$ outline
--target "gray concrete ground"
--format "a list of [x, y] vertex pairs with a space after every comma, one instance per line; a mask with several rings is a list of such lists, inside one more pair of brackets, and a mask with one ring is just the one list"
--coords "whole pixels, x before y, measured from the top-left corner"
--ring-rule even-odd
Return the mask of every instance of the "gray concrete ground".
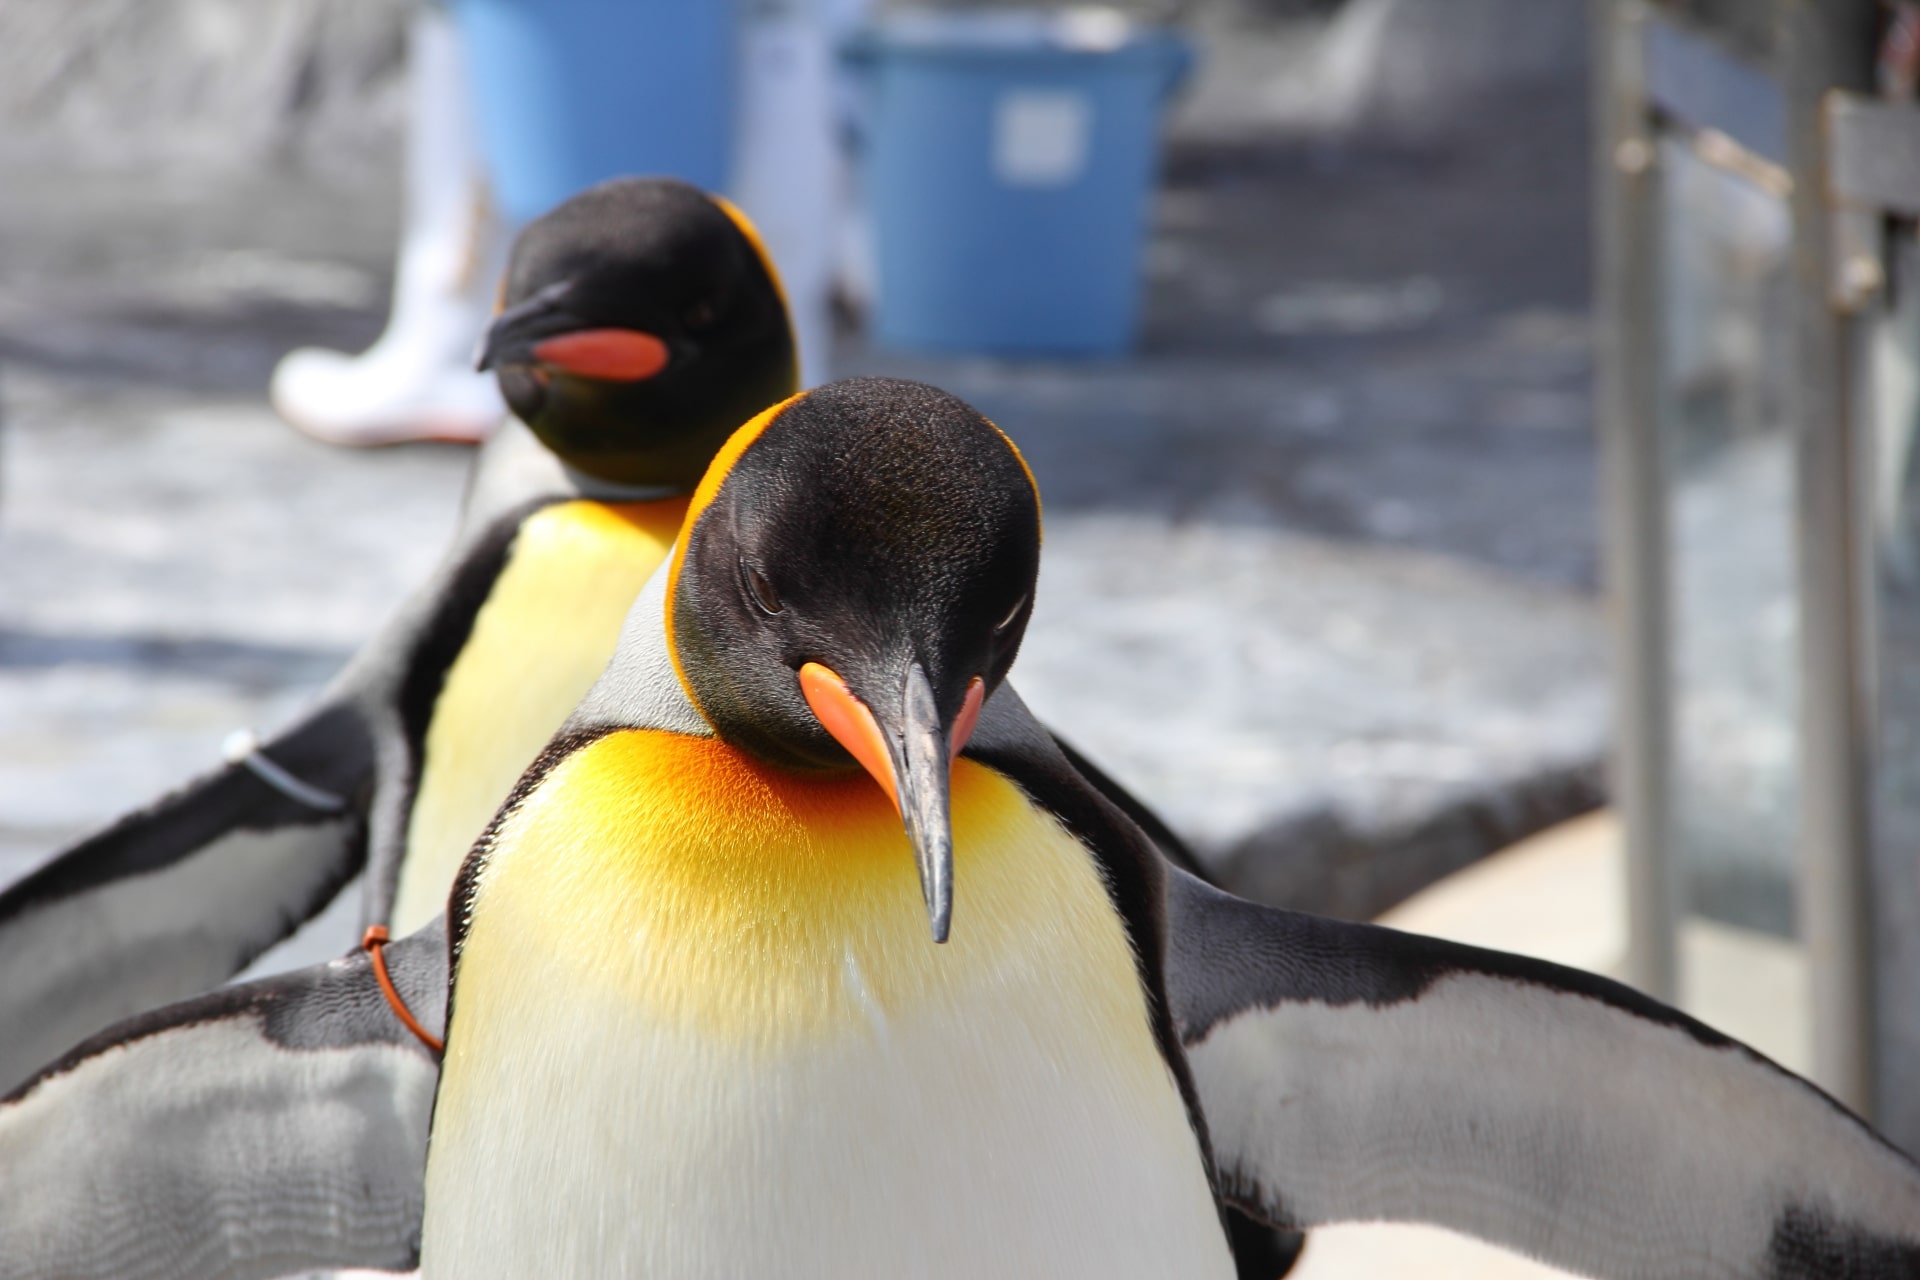
[[[1168, 814], [1234, 886], [1273, 900], [1364, 916], [1516, 837], [1594, 804], [1605, 728], [1595, 584], [1586, 271], [1584, 87], [1575, 78], [1463, 110], [1446, 131], [1250, 132], [1225, 115], [1176, 132], [1148, 259], [1150, 305], [1139, 357], [1112, 364], [943, 360], [873, 351], [851, 335], [836, 354], [839, 371], [890, 371], [935, 381], [980, 404], [1028, 450], [1048, 501], [1048, 539], [1039, 608], [1015, 680], [1042, 714]], [[0, 878], [214, 759], [228, 729], [275, 724], [302, 702], [432, 565], [451, 527], [465, 456], [442, 446], [347, 454], [308, 443], [273, 421], [261, 396], [274, 358], [295, 343], [365, 344], [379, 330], [394, 223], [394, 192], [377, 179], [346, 186], [265, 165], [234, 172], [56, 166], [41, 149], [0, 149]], [[347, 934], [338, 914], [309, 950], [332, 950]]]

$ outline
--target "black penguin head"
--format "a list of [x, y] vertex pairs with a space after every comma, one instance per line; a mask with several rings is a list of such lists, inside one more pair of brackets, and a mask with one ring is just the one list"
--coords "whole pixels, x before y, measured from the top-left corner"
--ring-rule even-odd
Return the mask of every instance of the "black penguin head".
[[1016, 448], [998, 429], [958, 399], [920, 383], [862, 377], [836, 383], [786, 401], [746, 426], [724, 448], [694, 497], [668, 588], [668, 639], [688, 694], [724, 740], [779, 766], [816, 772], [865, 768], [896, 802], [914, 847], [935, 939], [945, 940], [951, 909], [950, 767], [986, 700], [1014, 660], [1031, 609], [1041, 540], [1038, 492]]
[[749, 222], [730, 205], [675, 179], [622, 177], [583, 191], [531, 224], [516, 239], [503, 285], [501, 309], [484, 340], [478, 367], [494, 370], [508, 405], [556, 455], [583, 472], [618, 483], [693, 488], [713, 455], [736, 427], [797, 388], [796, 344], [776, 275]]

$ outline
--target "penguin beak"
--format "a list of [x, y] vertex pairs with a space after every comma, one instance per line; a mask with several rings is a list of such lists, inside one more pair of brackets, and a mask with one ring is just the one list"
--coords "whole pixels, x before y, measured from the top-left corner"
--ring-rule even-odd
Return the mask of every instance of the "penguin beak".
[[654, 377], [670, 363], [671, 353], [666, 343], [656, 335], [639, 330], [610, 327], [591, 327], [562, 304], [571, 282], [560, 282], [496, 316], [484, 338], [475, 363], [478, 371], [509, 366], [535, 366], [602, 381], [632, 382]]
[[861, 764], [894, 802], [912, 846], [934, 941], [941, 944], [948, 939], [952, 909], [953, 852], [950, 813], [950, 779], [952, 764], [975, 728], [984, 694], [984, 682], [977, 675], [969, 684], [962, 707], [950, 726], [941, 723], [930, 682], [917, 660], [903, 674], [899, 707], [877, 713], [852, 693], [840, 675], [819, 662], [804, 664], [799, 673], [802, 692], [821, 725]]

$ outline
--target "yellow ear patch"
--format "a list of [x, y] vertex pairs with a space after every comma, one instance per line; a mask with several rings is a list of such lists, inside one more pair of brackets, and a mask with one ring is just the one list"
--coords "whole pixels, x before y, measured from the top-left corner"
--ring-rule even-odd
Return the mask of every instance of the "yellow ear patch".
[[687, 543], [697, 523], [716, 496], [738, 460], [783, 410], [807, 393], [800, 392], [766, 409], [734, 432], [714, 457], [688, 504], [669, 572], [664, 618], [665, 640], [670, 660], [688, 699], [696, 708], [700, 705], [683, 669], [675, 638], [674, 613], [679, 577], [684, 564]]
[[1022, 451], [1007, 433], [991, 420], [986, 420], [988, 424], [1001, 438], [1015, 457], [1027, 479], [1033, 494], [1036, 506], [1036, 516], [1042, 540], [1044, 539], [1044, 525], [1043, 508], [1038, 483]]
[[709, 193], [708, 197], [733, 223], [752, 247], [773, 284], [776, 294], [780, 299], [784, 309], [786, 305], [786, 295], [779, 271], [756, 226], [746, 214], [730, 201], [721, 196]]

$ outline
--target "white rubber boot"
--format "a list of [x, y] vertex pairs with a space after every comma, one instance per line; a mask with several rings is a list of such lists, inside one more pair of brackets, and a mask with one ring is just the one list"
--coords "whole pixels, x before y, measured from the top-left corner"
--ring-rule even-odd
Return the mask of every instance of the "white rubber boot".
[[[802, 387], [812, 387], [828, 379], [832, 328], [829, 302], [847, 187], [837, 114], [835, 50], [839, 14], [817, 0], [780, 0], [760, 5], [745, 25], [733, 196], [757, 226], [780, 273], [794, 323], [800, 351]], [[852, 0], [853, 9], [865, 10], [864, 0]]]
[[339, 445], [373, 445], [420, 439], [483, 440], [507, 412], [491, 376], [473, 371], [474, 350], [488, 320], [509, 237], [488, 206], [462, 51], [452, 20], [438, 5], [420, 5], [412, 22], [408, 55], [408, 126], [404, 198], [406, 223], [397, 264], [391, 314], [385, 331], [373, 346], [357, 357], [311, 347], [293, 351], [276, 367], [269, 393], [273, 405], [288, 422], [309, 435]]

